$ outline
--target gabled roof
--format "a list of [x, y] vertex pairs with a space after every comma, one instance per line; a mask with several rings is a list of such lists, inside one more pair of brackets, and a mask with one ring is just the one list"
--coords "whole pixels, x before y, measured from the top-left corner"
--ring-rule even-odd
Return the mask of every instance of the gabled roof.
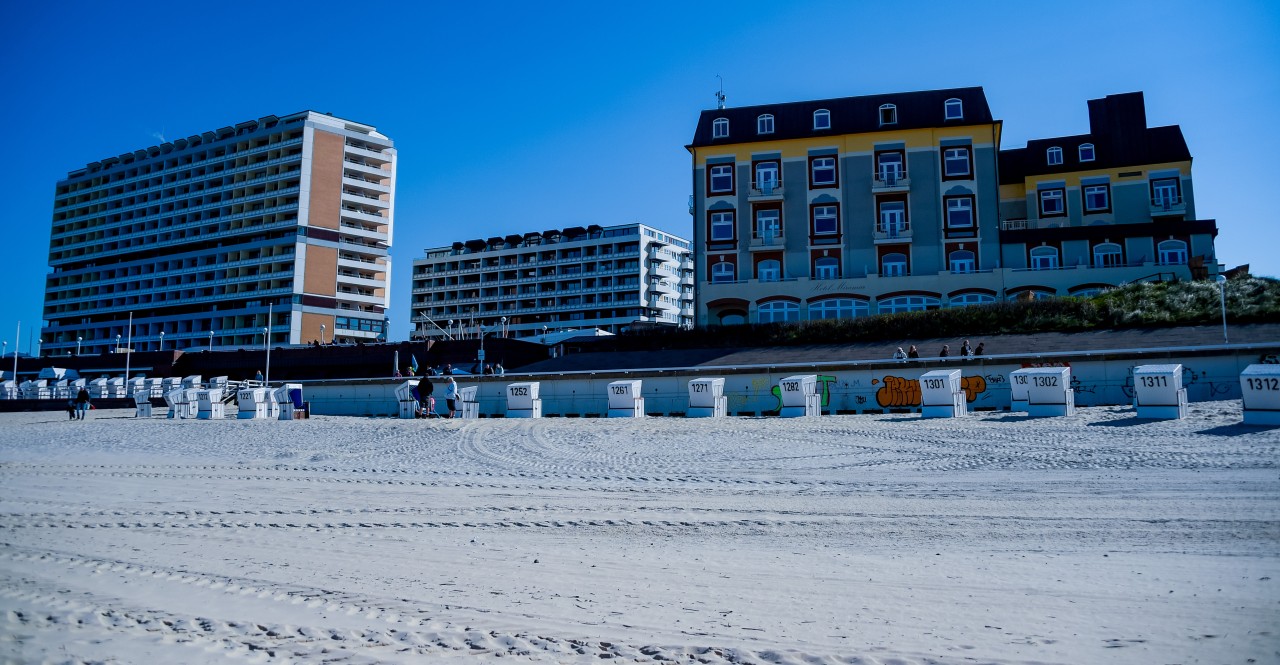
[[[978, 87], [896, 93], [708, 110], [701, 113], [690, 148], [766, 141], [924, 128], [986, 124], [994, 122], [983, 89]], [[953, 97], [962, 101], [963, 117], [953, 120], [945, 120], [945, 102]], [[813, 130], [813, 113], [820, 109], [830, 110], [831, 129]], [[897, 106], [897, 124], [881, 126], [879, 110], [885, 104]], [[712, 139], [712, 123], [719, 118], [727, 118], [730, 125], [729, 137]], [[771, 113], [774, 117], [774, 133], [757, 135], [757, 117]]]

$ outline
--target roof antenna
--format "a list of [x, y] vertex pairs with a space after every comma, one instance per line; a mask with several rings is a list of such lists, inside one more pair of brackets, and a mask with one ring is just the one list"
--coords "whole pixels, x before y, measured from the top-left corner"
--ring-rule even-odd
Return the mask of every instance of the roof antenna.
[[725, 104], [726, 96], [723, 91], [723, 78], [719, 75], [716, 76], [720, 81], [720, 87], [719, 91], [715, 93], [717, 100], [717, 109], [725, 109]]

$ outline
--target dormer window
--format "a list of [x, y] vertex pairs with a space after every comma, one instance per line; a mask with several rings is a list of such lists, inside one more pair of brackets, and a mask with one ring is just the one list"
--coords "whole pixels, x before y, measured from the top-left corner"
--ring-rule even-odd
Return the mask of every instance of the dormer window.
[[713, 133], [712, 138], [725, 138], [729, 136], [729, 122], [727, 118], [718, 118], [713, 121]]
[[829, 110], [821, 109], [814, 112], [813, 117], [813, 130], [825, 130], [831, 128], [831, 120]]
[[765, 114], [758, 117], [757, 122], [757, 134], [770, 134], [774, 133], [774, 116], [770, 114]]
[[954, 120], [963, 119], [963, 110], [962, 101], [957, 98], [947, 99], [944, 104], [945, 114], [945, 120]]
[[1094, 144], [1081, 144], [1078, 149], [1079, 153], [1079, 162], [1091, 162], [1095, 160], [1095, 155]]
[[1061, 147], [1054, 146], [1047, 149], [1046, 153], [1047, 157], [1047, 164], [1051, 166], [1063, 164], [1063, 152]]
[[896, 106], [891, 104], [887, 104], [879, 106], [879, 123], [881, 126], [897, 124]]

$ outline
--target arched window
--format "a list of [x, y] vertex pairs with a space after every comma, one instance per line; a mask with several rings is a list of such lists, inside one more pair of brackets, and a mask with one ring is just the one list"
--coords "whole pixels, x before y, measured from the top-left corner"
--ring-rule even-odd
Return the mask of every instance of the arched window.
[[950, 307], [959, 307], [984, 304], [991, 303], [996, 301], [996, 296], [984, 293], [966, 293], [954, 296], [949, 299], [948, 303]]
[[1187, 263], [1187, 246], [1185, 242], [1177, 240], [1167, 240], [1158, 244], [1159, 263], [1163, 265], [1183, 265]]
[[879, 123], [881, 126], [888, 125], [897, 124], [896, 106], [892, 104], [884, 104], [879, 107]]
[[963, 118], [963, 110], [962, 101], [957, 98], [947, 99], [944, 104], [946, 120], [954, 120]]
[[1102, 243], [1095, 246], [1093, 252], [1093, 265], [1098, 268], [1107, 267], [1117, 267], [1123, 265], [1122, 254], [1122, 249], [1120, 245], [1115, 243]]
[[820, 257], [814, 261], [814, 279], [835, 279], [840, 277], [839, 270], [839, 262], [837, 258], [831, 257]]
[[759, 262], [756, 267], [757, 273], [756, 278], [763, 282], [768, 282], [779, 281], [781, 278], [780, 261], [772, 259], [768, 259]]
[[719, 283], [732, 282], [736, 280], [736, 268], [735, 264], [728, 262], [719, 262], [712, 266], [712, 283]]
[[729, 136], [729, 122], [727, 118], [718, 118], [713, 121], [713, 134], [712, 138], [725, 138]]
[[723, 313], [719, 316], [721, 325], [739, 325], [747, 323], [747, 314], [739, 310], [731, 310]]
[[1030, 252], [1031, 262], [1031, 268], [1035, 270], [1046, 270], [1057, 269], [1059, 266], [1059, 254], [1057, 248], [1046, 246], [1034, 247]]
[[845, 319], [869, 316], [869, 306], [867, 301], [848, 298], [830, 298], [809, 303], [809, 320], [832, 319]]
[[758, 323], [770, 323], [794, 321], [799, 321], [799, 304], [787, 301], [772, 301], [758, 306]]
[[758, 134], [770, 134], [774, 133], [774, 116], [771, 114], [764, 114], [757, 117], [757, 128]]
[[1048, 165], [1061, 165], [1063, 162], [1063, 152], [1061, 147], [1055, 146], [1048, 148], [1046, 152]]
[[813, 117], [813, 130], [825, 130], [831, 128], [831, 120], [829, 110], [825, 109], [819, 109], [814, 112]]
[[878, 312], [882, 314], [930, 310], [939, 308], [939, 298], [924, 296], [899, 296], [880, 300], [877, 304]]
[[948, 260], [950, 272], [955, 273], [973, 273], [976, 269], [976, 258], [974, 252], [967, 250], [958, 250], [951, 252], [948, 256]]
[[1094, 145], [1090, 143], [1082, 144], [1078, 147], [1079, 162], [1090, 162], [1095, 160], [1095, 152]]
[[1056, 292], [1033, 289], [1025, 289], [1020, 291], [1010, 292], [1007, 296], [1007, 300], [1011, 301], [1020, 300], [1040, 300], [1053, 299], [1057, 297]]
[[899, 253], [890, 253], [883, 256], [881, 262], [881, 275], [887, 277], [907, 275], [907, 258], [905, 254]]

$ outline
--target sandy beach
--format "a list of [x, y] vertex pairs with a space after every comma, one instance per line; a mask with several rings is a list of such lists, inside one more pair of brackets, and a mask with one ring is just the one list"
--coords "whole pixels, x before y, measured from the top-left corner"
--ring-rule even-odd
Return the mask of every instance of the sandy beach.
[[105, 663], [411, 663], [436, 661], [761, 663], [895, 665], [967, 663], [1280, 663], [1280, 430], [1242, 426], [1239, 401], [1194, 403], [1187, 421], [1139, 421], [1128, 407], [1087, 407], [1068, 418], [1036, 419], [992, 411], [961, 420], [922, 420], [915, 414], [697, 420], [675, 418], [410, 421], [331, 416], [293, 422], [136, 420], [131, 411], [95, 411], [86, 422], [68, 422], [60, 412], [0, 415], [0, 662]]

